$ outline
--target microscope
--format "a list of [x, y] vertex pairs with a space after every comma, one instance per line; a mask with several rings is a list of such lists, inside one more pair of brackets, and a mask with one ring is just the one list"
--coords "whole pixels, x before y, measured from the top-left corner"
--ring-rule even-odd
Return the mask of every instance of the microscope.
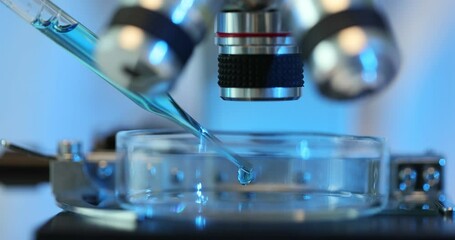
[[[39, 0], [20, 5], [21, 1], [1, 0], [46, 35], [72, 53], [114, 87], [141, 106], [163, 115], [180, 114], [182, 118], [193, 124], [192, 118], [179, 110], [167, 112], [153, 105], [155, 97], [165, 95], [176, 85], [195, 48], [214, 30], [214, 42], [218, 47], [218, 81], [221, 99], [228, 101], [279, 101], [298, 100], [302, 95], [304, 62], [307, 76], [313, 81], [322, 95], [335, 100], [357, 99], [382, 90], [392, 82], [399, 68], [399, 54], [386, 19], [372, 1], [360, 0], [124, 0], [113, 16], [109, 25], [99, 39], [75, 20], [49, 1]], [[355, 198], [358, 188], [374, 196], [378, 188], [393, 197], [393, 210], [437, 210], [427, 202], [439, 203], [438, 210], [449, 216], [453, 215], [453, 206], [445, 203], [443, 188], [445, 157], [431, 152], [422, 156], [395, 155], [390, 158], [390, 165], [373, 160], [362, 168], [350, 158], [340, 165], [341, 153], [335, 151], [328, 157], [316, 157], [315, 170], [311, 166], [311, 156], [327, 152], [327, 148], [340, 147], [347, 152], [354, 151], [354, 157], [376, 150], [373, 138], [359, 138], [366, 145], [355, 145], [352, 135], [342, 138], [324, 135], [334, 141], [323, 142], [316, 138], [316, 145], [311, 145], [311, 138], [298, 141], [298, 145], [291, 145], [292, 152], [299, 154], [297, 161], [287, 157], [260, 170], [259, 174], [269, 171], [268, 176], [248, 186], [242, 186], [221, 171], [233, 166], [221, 162], [208, 161], [198, 165], [197, 161], [205, 150], [202, 141], [196, 144], [199, 151], [183, 161], [177, 168], [172, 161], [162, 161], [145, 155], [151, 151], [139, 154], [139, 167], [127, 169], [124, 162], [107, 161], [108, 156], [83, 154], [79, 143], [61, 142], [56, 156], [37, 156], [49, 159], [51, 184], [57, 205], [71, 214], [61, 213], [38, 231], [37, 237], [52, 236], [61, 227], [70, 234], [82, 234], [77, 225], [86, 227], [83, 234], [99, 236], [107, 222], [135, 221], [138, 216], [117, 201], [125, 186], [148, 188], [150, 183], [165, 194], [165, 198], [149, 195], [134, 206], [139, 208], [150, 203], [164, 206], [163, 211], [177, 215], [177, 219], [136, 222], [131, 228], [125, 223], [123, 235], [116, 235], [117, 229], [107, 234], [129, 237], [134, 234], [164, 237], [172, 234], [205, 237], [215, 234], [234, 236], [268, 236], [282, 232], [312, 237], [317, 233], [327, 237], [343, 234], [340, 229], [349, 229], [343, 233], [357, 232], [359, 239], [371, 234], [372, 226], [383, 226], [373, 229], [380, 233], [403, 230], [402, 225], [394, 223], [403, 219], [415, 223], [400, 212], [395, 216], [380, 215], [376, 218], [354, 222], [344, 221], [310, 225], [301, 225], [312, 214], [297, 208], [303, 206], [313, 210], [321, 206], [326, 207], [328, 219], [335, 215], [346, 199]], [[204, 213], [212, 214], [214, 209], [229, 214], [247, 216], [254, 210], [267, 214], [267, 207], [288, 204], [298, 210], [291, 213], [293, 222], [281, 222], [273, 215], [257, 215], [277, 221], [269, 225], [261, 223], [241, 225], [233, 222], [219, 225], [208, 223]], [[263, 153], [254, 149], [250, 152], [259, 156], [270, 158], [283, 156], [283, 139], [262, 139], [263, 135], [252, 135], [257, 138], [246, 142], [271, 147]], [[165, 139], [158, 146], [157, 153], [165, 152], [164, 156], [188, 152], [181, 147], [187, 145]], [[37, 154], [18, 147], [6, 141], [0, 141], [2, 148], [33, 155]], [[328, 192], [327, 201], [318, 201], [318, 193], [310, 192], [315, 185]], [[180, 213], [190, 211], [191, 222], [179, 222]], [[449, 230], [450, 223], [435, 217], [430, 220]], [[287, 195], [283, 198], [266, 198], [273, 195], [300, 190], [302, 193]], [[83, 36], [74, 41], [68, 33], [76, 29]], [[202, 127], [195, 129], [208, 139], [214, 140]], [[339, 185], [352, 187], [338, 195]], [[378, 204], [360, 199], [373, 208], [379, 208]], [[322, 159], [336, 159], [330, 164], [319, 163]], [[355, 219], [357, 212], [348, 211], [346, 216]], [[154, 216], [156, 208], [148, 208], [150, 216]], [[59, 225], [59, 218], [70, 227]], [[403, 234], [415, 235], [413, 229]], [[144, 193], [154, 192], [155, 188], [149, 188]], [[317, 174], [323, 174], [327, 170], [326, 176], [317, 178]], [[125, 171], [126, 175], [116, 175], [118, 171]], [[97, 221], [104, 224], [98, 230]], [[89, 217], [84, 219], [71, 213]], [[358, 180], [371, 178], [372, 182]], [[311, 152], [311, 147], [321, 150]], [[291, 188], [279, 190], [284, 185]], [[265, 196], [265, 202], [257, 201]], [[222, 188], [213, 195], [218, 186]], [[350, 144], [342, 145], [345, 139]], [[333, 181], [326, 186], [324, 181]], [[292, 172], [296, 168], [304, 170]], [[343, 181], [351, 177], [353, 181]]]
[[218, 47], [218, 82], [221, 98], [230, 101], [278, 101], [299, 99], [302, 95], [303, 79], [303, 63], [306, 63], [307, 71], [323, 95], [336, 100], [354, 99], [379, 91], [389, 84], [396, 74], [399, 64], [399, 57], [389, 25], [380, 11], [376, 9], [371, 1], [357, 0], [227, 0], [223, 1], [209, 0], [139, 0], [135, 1], [124, 1], [112, 18], [108, 30], [101, 36], [96, 55], [100, 68], [112, 79], [120, 85], [130, 90], [150, 96], [169, 91], [173, 87], [195, 48], [214, 27], [215, 43]]
[[[96, 47], [95, 57], [99, 67], [109, 78], [128, 93], [145, 98], [158, 104], [152, 104], [156, 112], [168, 118], [177, 122], [195, 135], [212, 142], [229, 159], [239, 168], [239, 180], [242, 184], [251, 182], [253, 178], [253, 169], [251, 165], [223, 147], [221, 142], [213, 135], [181, 110], [170, 110], [159, 104], [159, 98], [171, 90], [195, 48], [206, 35], [210, 26], [214, 24], [215, 42], [218, 46], [218, 81], [221, 99], [231, 101], [281, 101], [298, 99], [302, 96], [303, 78], [303, 62], [307, 60], [320, 90], [326, 96], [337, 99], [349, 99], [356, 98], [381, 89], [389, 83], [396, 73], [398, 57], [388, 26], [383, 17], [373, 7], [370, 2], [358, 1], [227, 1], [184, 0], [180, 1], [125, 1], [112, 17], [108, 30], [101, 37]], [[177, 119], [183, 115], [182, 121]]]

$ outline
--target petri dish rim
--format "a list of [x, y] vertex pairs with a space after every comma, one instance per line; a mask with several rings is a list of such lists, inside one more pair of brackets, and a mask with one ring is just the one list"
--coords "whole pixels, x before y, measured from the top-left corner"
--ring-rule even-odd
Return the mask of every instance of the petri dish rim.
[[[285, 221], [289, 220], [293, 221], [300, 220], [304, 221], [319, 220], [344, 219], [370, 215], [378, 212], [384, 207], [387, 200], [387, 190], [382, 190], [379, 195], [371, 195], [373, 199], [377, 200], [381, 204], [374, 204], [370, 206], [362, 205], [347, 207], [341, 205], [336, 209], [330, 209], [326, 208], [318, 210], [297, 209], [293, 212], [286, 211], [281, 214], [276, 214], [280, 211], [271, 212], [267, 212], [256, 211], [244, 213], [233, 212], [229, 213], [225, 212], [221, 212], [221, 217], [216, 216], [217, 212], [215, 208], [211, 208], [206, 211], [204, 217], [212, 219], [226, 219], [238, 220], [243, 218], [248, 219], [257, 219], [263, 221], [269, 219], [273, 219], [281, 221]], [[354, 142], [367, 143], [367, 148], [373, 148], [379, 153], [374, 157], [381, 160], [385, 159], [386, 162], [377, 163], [381, 165], [387, 165], [387, 153], [385, 143], [385, 139], [380, 137], [347, 135], [313, 132], [275, 132], [271, 131], [267, 132], [231, 131], [212, 131], [217, 136], [224, 136], [262, 138], [287, 138], [291, 137], [302, 138], [311, 138], [327, 140], [334, 144], [330, 147], [339, 146], [343, 147], [343, 143], [350, 142]], [[151, 139], [159, 140], [164, 137], [167, 141], [175, 139], [197, 139], [196, 137], [186, 132], [176, 130], [162, 129], [141, 129], [139, 130], [132, 130], [122, 131], [117, 134], [117, 138], [121, 140], [117, 142], [117, 147], [121, 148], [131, 143], [141, 147], [147, 147], [148, 141]], [[169, 204], [158, 201], [145, 204], [141, 201], [135, 202], [131, 202], [127, 194], [121, 192], [118, 194], [122, 207], [142, 213], [154, 213], [145, 217], [183, 218], [190, 219], [198, 214], [193, 212], [178, 214], [170, 211], [166, 213], [167, 209], [178, 209], [178, 205]], [[387, 169], [381, 168], [382, 179], [376, 183], [371, 184], [379, 184], [387, 186]], [[161, 155], [163, 156], [187, 154], [187, 152], [172, 152]], [[192, 198], [188, 205], [194, 205], [195, 198]], [[184, 192], [195, 195], [196, 190]], [[353, 155], [353, 159], [357, 158], [362, 159], [363, 155], [357, 156]], [[305, 216], [304, 220], [297, 216], [303, 215]], [[124, 176], [116, 179], [121, 179], [126, 180]], [[357, 194], [353, 194], [353, 196], [363, 196]], [[261, 216], [270, 216], [263, 219]], [[209, 187], [206, 191], [212, 191]], [[334, 198], [332, 195], [327, 198]], [[250, 214], [254, 217], [249, 218]], [[146, 188], [143, 192], [147, 192]]]

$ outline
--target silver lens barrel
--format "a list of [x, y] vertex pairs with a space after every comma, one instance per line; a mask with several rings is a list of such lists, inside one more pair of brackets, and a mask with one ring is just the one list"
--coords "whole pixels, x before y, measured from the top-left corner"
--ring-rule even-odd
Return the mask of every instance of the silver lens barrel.
[[215, 42], [219, 47], [219, 54], [218, 58], [219, 64], [219, 85], [221, 89], [221, 96], [224, 100], [253, 101], [294, 100], [300, 98], [303, 81], [303, 65], [298, 49], [290, 32], [284, 25], [279, 11], [269, 10], [271, 11], [254, 11], [250, 12], [236, 11], [220, 12], [217, 17]]
[[397, 73], [399, 65], [399, 54], [391, 32], [386, 19], [380, 11], [374, 7], [371, 1], [363, 0], [348, 1], [290, 0], [285, 0], [282, 7], [288, 12], [287, 19], [291, 30], [302, 53], [302, 57], [312, 74], [312, 78], [316, 84], [320, 93], [329, 98], [340, 100], [354, 99], [378, 92], [390, 84]]
[[192, 54], [195, 47], [204, 37], [208, 26], [221, 6], [221, 1], [192, 0], [142, 1], [138, 0], [124, 1], [124, 3], [113, 16], [108, 31], [101, 37], [96, 54], [101, 69], [120, 86], [134, 92], [138, 92], [147, 96], [152, 96], [170, 91], [175, 81]]

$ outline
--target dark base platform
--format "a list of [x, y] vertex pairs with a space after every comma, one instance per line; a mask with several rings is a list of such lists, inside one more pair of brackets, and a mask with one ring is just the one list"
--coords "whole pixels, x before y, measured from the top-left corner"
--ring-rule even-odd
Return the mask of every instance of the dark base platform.
[[46, 239], [149, 239], [257, 239], [334, 239], [338, 238], [345, 239], [455, 239], [455, 224], [452, 217], [448, 218], [439, 214], [437, 210], [431, 209], [429, 210], [399, 210], [387, 211], [372, 217], [367, 217], [345, 221], [329, 221], [297, 223], [282, 223], [222, 222], [211, 222], [198, 219], [191, 221], [147, 220], [127, 224], [120, 222], [106, 221], [90, 218], [67, 212], [61, 212], [51, 219], [36, 231], [36, 240]]

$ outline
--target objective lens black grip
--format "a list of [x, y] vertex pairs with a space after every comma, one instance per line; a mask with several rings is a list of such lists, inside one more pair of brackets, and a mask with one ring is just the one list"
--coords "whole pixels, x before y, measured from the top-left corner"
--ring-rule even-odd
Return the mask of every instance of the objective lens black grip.
[[169, 17], [157, 12], [140, 7], [136, 6], [132, 7], [124, 7], [119, 9], [115, 14], [110, 24], [111, 26], [120, 25], [130, 25], [135, 26], [143, 30], [151, 36], [162, 40], [166, 42], [174, 52], [183, 64], [185, 64], [191, 55], [196, 43], [192, 39], [182, 28], [172, 22]]
[[302, 87], [304, 83], [303, 80], [303, 63], [299, 54], [267, 55], [263, 54], [255, 55], [238, 55], [220, 54], [218, 57], [218, 83], [221, 88], [259, 88], [282, 87]]

